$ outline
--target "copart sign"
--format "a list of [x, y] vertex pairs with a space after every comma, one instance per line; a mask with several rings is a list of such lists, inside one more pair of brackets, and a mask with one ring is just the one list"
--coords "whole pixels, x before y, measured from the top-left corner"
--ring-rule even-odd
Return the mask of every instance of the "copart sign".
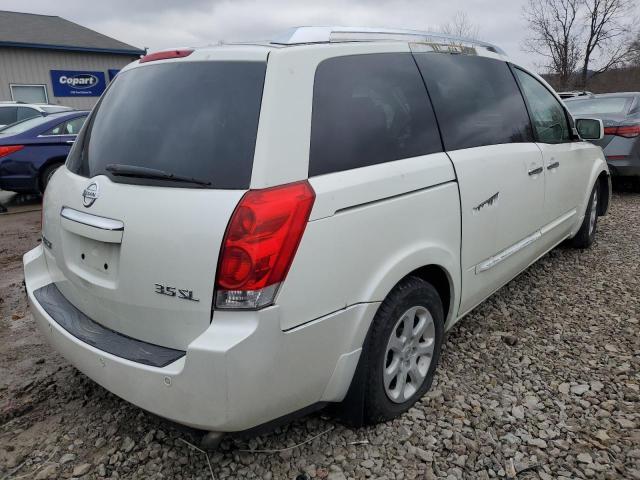
[[59, 97], [72, 97], [83, 96], [96, 97], [101, 95], [104, 91], [106, 85], [104, 72], [96, 71], [73, 71], [51, 70], [51, 77], [53, 88], [54, 96]]

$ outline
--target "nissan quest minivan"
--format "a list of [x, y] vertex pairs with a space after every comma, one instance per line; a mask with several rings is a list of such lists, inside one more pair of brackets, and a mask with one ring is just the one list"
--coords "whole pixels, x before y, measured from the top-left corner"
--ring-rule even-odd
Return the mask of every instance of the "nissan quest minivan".
[[149, 54], [122, 70], [93, 109], [66, 161], [50, 181], [43, 200], [42, 244], [24, 255], [26, 286], [33, 316], [49, 342], [79, 370], [121, 398], [169, 420], [207, 431], [213, 444], [224, 434], [271, 425], [334, 403], [345, 420], [356, 426], [384, 421], [404, 413], [431, 387], [445, 332], [482, 301], [562, 241], [584, 249], [594, 241], [598, 216], [606, 214], [610, 196], [609, 172], [601, 149], [588, 141], [603, 137], [600, 120], [572, 118], [546, 81], [510, 60], [494, 45], [437, 34], [364, 28], [300, 27], [269, 42], [171, 50]]

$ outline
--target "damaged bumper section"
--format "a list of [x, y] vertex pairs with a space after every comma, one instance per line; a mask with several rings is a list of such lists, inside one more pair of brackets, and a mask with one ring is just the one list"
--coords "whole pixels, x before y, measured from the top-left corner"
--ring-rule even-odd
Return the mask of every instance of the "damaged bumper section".
[[194, 428], [220, 432], [240, 432], [268, 423], [317, 403], [341, 401], [345, 396], [358, 361], [366, 330], [379, 304], [357, 304], [285, 332], [280, 329], [280, 307], [274, 306], [259, 311], [243, 312], [216, 311], [209, 327], [182, 351], [151, 344], [119, 334], [93, 321], [74, 306], [61, 294], [47, 268], [47, 261], [55, 261], [41, 245], [24, 255], [26, 287], [31, 311], [39, 328], [51, 345], [79, 370], [105, 388], [124, 399], [152, 413]]

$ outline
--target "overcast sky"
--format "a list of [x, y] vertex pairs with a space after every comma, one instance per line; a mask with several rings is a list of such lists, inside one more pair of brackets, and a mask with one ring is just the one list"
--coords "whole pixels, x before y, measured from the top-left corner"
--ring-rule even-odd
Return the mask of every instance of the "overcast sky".
[[137, 47], [147, 47], [154, 50], [178, 46], [199, 46], [221, 41], [268, 39], [272, 34], [296, 25], [341, 25], [397, 27], [432, 30], [452, 19], [458, 10], [466, 12], [470, 21], [479, 27], [479, 38], [500, 45], [514, 60], [534, 68], [541, 60], [521, 51], [521, 44], [527, 33], [521, 10], [526, 0], [323, 0], [120, 0], [69, 2], [53, 2], [49, 0], [1, 0], [0, 9], [43, 14], [58, 15]]

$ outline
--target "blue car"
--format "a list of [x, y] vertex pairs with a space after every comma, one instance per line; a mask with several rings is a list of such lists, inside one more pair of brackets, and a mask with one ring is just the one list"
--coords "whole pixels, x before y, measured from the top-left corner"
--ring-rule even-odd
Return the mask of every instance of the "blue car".
[[0, 189], [22, 193], [42, 193], [55, 170], [64, 163], [72, 145], [89, 112], [85, 111], [72, 111], [52, 114], [42, 117], [31, 118], [5, 127], [0, 130]]

